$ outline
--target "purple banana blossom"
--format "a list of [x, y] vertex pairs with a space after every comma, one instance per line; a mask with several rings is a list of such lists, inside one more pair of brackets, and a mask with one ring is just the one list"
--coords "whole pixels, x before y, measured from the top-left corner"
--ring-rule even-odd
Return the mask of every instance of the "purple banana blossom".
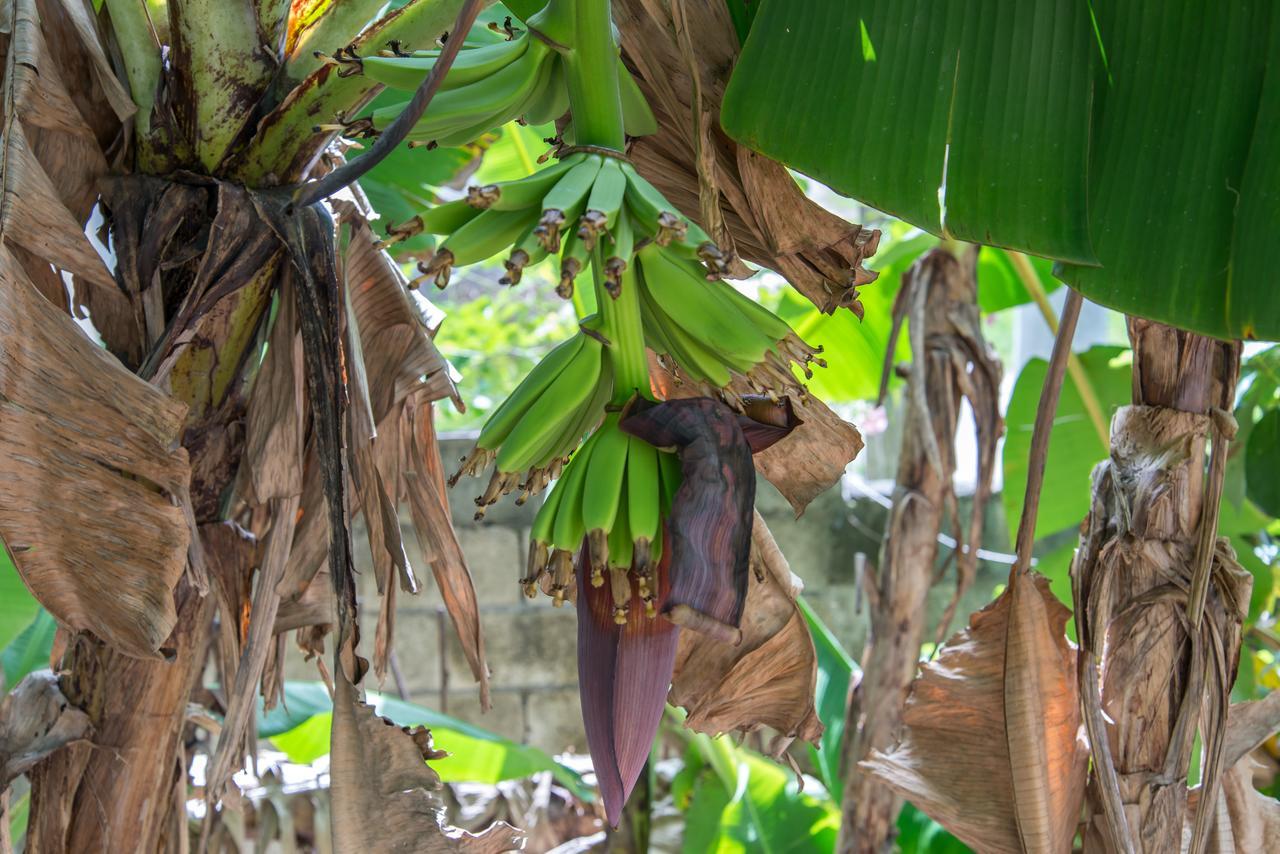
[[635, 590], [625, 625], [614, 623], [614, 602], [608, 588], [591, 587], [585, 547], [580, 553], [577, 570], [579, 685], [587, 739], [610, 826], [617, 826], [623, 807], [647, 761], [670, 687], [680, 627], [692, 629], [735, 645], [741, 641], [740, 622], [747, 589], [755, 481], [751, 455], [785, 437], [798, 423], [788, 401], [776, 404], [764, 399], [749, 399], [743, 415], [710, 398], [684, 398], [656, 404], [638, 399], [619, 424], [623, 430], [659, 447], [678, 450], [683, 477], [664, 527], [664, 551], [656, 573], [656, 604], [660, 618], [648, 618]]

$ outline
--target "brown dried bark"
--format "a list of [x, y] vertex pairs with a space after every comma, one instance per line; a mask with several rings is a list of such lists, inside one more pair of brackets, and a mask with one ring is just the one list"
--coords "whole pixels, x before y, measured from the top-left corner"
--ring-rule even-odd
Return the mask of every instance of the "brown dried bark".
[[[1216, 538], [1217, 493], [1231, 425], [1229, 414], [1238, 370], [1239, 344], [1216, 341], [1135, 318], [1129, 322], [1134, 354], [1133, 405], [1120, 410], [1112, 420], [1112, 457], [1094, 469], [1092, 506], [1071, 571], [1081, 649], [1079, 681], [1094, 760], [1086, 848], [1151, 852], [1178, 850], [1188, 807], [1186, 781], [1193, 739], [1198, 728], [1204, 745], [1204, 804], [1217, 805], [1216, 783], [1223, 770], [1228, 697], [1237, 669], [1242, 624], [1252, 579], [1238, 564], [1225, 540]], [[1202, 621], [1196, 626], [1187, 606], [1199, 566], [1209, 573]], [[1213, 807], [1195, 815], [1192, 850], [1206, 843], [1216, 817]], [[1206, 441], [1212, 432], [1215, 463], [1205, 475]]]
[[893, 503], [874, 589], [871, 632], [861, 662], [864, 672], [849, 701], [845, 750], [845, 790], [839, 851], [878, 852], [889, 850], [901, 801], [896, 793], [858, 764], [876, 751], [888, 751], [898, 739], [907, 692], [914, 677], [925, 628], [926, 598], [932, 583], [938, 548], [937, 536], [950, 513], [959, 531], [953, 487], [955, 435], [961, 397], [970, 397], [978, 424], [982, 452], [967, 554], [957, 556], [960, 576], [957, 599], [976, 571], [976, 548], [989, 486], [996, 439], [1003, 430], [997, 407], [1000, 367], [981, 336], [976, 305], [975, 252], [962, 260], [943, 250], [935, 250], [920, 258], [907, 274], [895, 306], [895, 325], [907, 319], [915, 358], [908, 375], [906, 422]]

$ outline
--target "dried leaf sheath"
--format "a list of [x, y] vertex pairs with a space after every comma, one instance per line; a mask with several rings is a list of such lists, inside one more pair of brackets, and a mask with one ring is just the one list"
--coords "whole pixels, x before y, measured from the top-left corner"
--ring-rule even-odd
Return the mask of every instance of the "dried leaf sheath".
[[89, 631], [131, 656], [154, 657], [176, 622], [172, 591], [185, 567], [190, 531], [175, 498], [186, 493], [188, 473], [186, 450], [174, 447], [186, 408], [123, 369], [113, 357], [89, 341], [71, 319], [37, 294], [8, 250], [0, 246], [0, 533], [23, 579], [43, 605], [65, 625]]

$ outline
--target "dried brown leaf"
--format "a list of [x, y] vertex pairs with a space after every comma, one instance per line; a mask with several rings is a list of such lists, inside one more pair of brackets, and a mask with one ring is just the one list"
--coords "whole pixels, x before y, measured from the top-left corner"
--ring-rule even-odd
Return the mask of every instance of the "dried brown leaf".
[[444, 825], [444, 807], [436, 792], [441, 786], [440, 778], [424, 761], [445, 755], [432, 749], [430, 732], [424, 727], [404, 728], [376, 715], [373, 708], [361, 702], [353, 685], [341, 670], [334, 674], [336, 691], [331, 743], [332, 832], [336, 852], [429, 852], [467, 852], [471, 854], [492, 854], [522, 848], [523, 833], [500, 821], [476, 836]]
[[1083, 795], [1087, 753], [1081, 734], [1075, 683], [1075, 653], [1062, 633], [1070, 613], [1058, 602], [1041, 575], [1012, 576], [1010, 587], [994, 602], [971, 616], [970, 626], [953, 636], [937, 659], [924, 666], [905, 707], [903, 740], [893, 750], [876, 753], [862, 765], [970, 846], [987, 852], [1070, 851]]
[[45, 607], [65, 625], [90, 631], [130, 656], [153, 657], [176, 622], [172, 591], [185, 567], [190, 531], [176, 500], [186, 492], [189, 473], [186, 451], [176, 444], [186, 408], [122, 368], [114, 358], [88, 340], [72, 320], [37, 294], [7, 250], [0, 246], [0, 532], [24, 581]]
[[[685, 214], [699, 221], [718, 241], [727, 233], [735, 250], [748, 260], [776, 269], [821, 310], [828, 313], [843, 305], [861, 313], [856, 289], [877, 277], [861, 265], [876, 249], [880, 232], [848, 223], [807, 199], [783, 166], [737, 145], [719, 130], [719, 106], [739, 49], [738, 37], [724, 3], [682, 3], [676, 11], [672, 5], [651, 0], [624, 0], [613, 5], [614, 20], [620, 31], [625, 60], [637, 71], [636, 78], [658, 121], [659, 132], [635, 139], [628, 151], [639, 169]], [[697, 85], [678, 38], [686, 30], [696, 41]], [[725, 228], [723, 232], [704, 212], [704, 199], [709, 204], [718, 204]], [[724, 203], [709, 197], [717, 190]], [[682, 19], [678, 29], [674, 18], [678, 13]]]
[[218, 799], [235, 768], [239, 767], [243, 758], [242, 747], [254, 715], [254, 701], [268, 656], [274, 644], [275, 624], [280, 601], [277, 585], [284, 572], [295, 529], [299, 497], [295, 495], [271, 500], [272, 528], [265, 541], [265, 554], [252, 600], [246, 636], [232, 684], [227, 694], [227, 706], [221, 735], [209, 765], [206, 783], [206, 798], [212, 802]]
[[711, 735], [733, 731], [752, 731], [767, 725], [782, 734], [781, 749], [797, 738], [816, 743], [823, 730], [814, 707], [817, 668], [816, 655], [807, 625], [794, 600], [800, 588], [761, 517], [756, 513], [752, 532], [751, 575], [741, 623], [742, 643], [735, 647], [699, 632], [681, 632], [669, 701], [688, 710], [686, 726]]
[[259, 503], [275, 498], [300, 495], [303, 490], [304, 394], [302, 344], [298, 326], [295, 289], [291, 277], [281, 277], [276, 318], [273, 324], [263, 365], [255, 381], [247, 409], [246, 444], [242, 466], [250, 482], [252, 494]]
[[756, 454], [754, 458], [757, 470], [779, 490], [799, 516], [812, 500], [839, 482], [847, 466], [864, 447], [862, 436], [854, 425], [842, 419], [819, 399], [810, 396], [803, 400], [792, 402], [800, 424], [791, 434], [776, 444]]

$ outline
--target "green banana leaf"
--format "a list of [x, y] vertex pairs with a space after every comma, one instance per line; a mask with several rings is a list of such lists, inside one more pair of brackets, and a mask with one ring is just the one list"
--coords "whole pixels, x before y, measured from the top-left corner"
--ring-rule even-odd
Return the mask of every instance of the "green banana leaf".
[[30, 624], [40, 607], [23, 582], [2, 542], [0, 542], [0, 649], [4, 648]]
[[757, 13], [724, 97], [721, 121], [734, 139], [871, 205], [939, 235], [1087, 263], [1093, 262], [1086, 206], [1091, 77], [1096, 45], [1086, 4], [1061, 0], [984, 0], [972, 3], [895, 2], [891, 0], [764, 0]]
[[837, 803], [842, 799], [843, 781], [840, 768], [841, 746], [845, 731], [847, 700], [855, 664], [838, 640], [801, 596], [797, 603], [808, 625], [816, 649], [818, 668], [815, 705], [824, 729], [819, 748], [808, 746], [810, 759], [827, 789]]
[[[431, 730], [434, 746], [450, 753], [449, 757], [433, 762], [432, 767], [445, 782], [470, 782], [490, 784], [529, 776], [540, 771], [550, 771], [556, 780], [584, 801], [594, 801], [595, 793], [578, 774], [539, 749], [519, 744], [460, 720], [383, 694], [368, 691], [367, 700], [379, 714], [403, 726], [425, 725]], [[287, 681], [285, 686], [283, 702], [267, 713], [263, 713], [260, 700], [258, 736], [268, 739], [294, 762], [309, 763], [329, 753], [332, 706], [327, 690], [321, 682]]]
[[1057, 274], [1096, 303], [1218, 337], [1280, 339], [1280, 291], [1272, 282], [1271, 246], [1280, 223], [1280, 58], [1280, 10], [1264, 0], [1193, 4], [1107, 0], [987, 0], [943, 5], [923, 0], [763, 0], [726, 93], [721, 123], [732, 137], [846, 193], [931, 231], [1060, 260]]
[[54, 638], [57, 626], [52, 616], [42, 608], [38, 608], [35, 615], [28, 624], [0, 653], [0, 668], [3, 672], [5, 688], [12, 687], [32, 671], [48, 667]]
[[[1042, 491], [1036, 525], [1036, 540], [1079, 525], [1089, 510], [1092, 468], [1109, 455], [1109, 444], [1103, 440], [1087, 414], [1074, 381], [1068, 373], [1064, 381], [1051, 432], [1046, 463], [1045, 482], [1054, 486]], [[1015, 530], [1022, 511], [1033, 427], [1047, 368], [1046, 360], [1035, 358], [1026, 363], [1017, 379], [1006, 411], [1006, 435], [1002, 453], [1003, 483], [1002, 497], [1010, 529]], [[1127, 348], [1098, 345], [1078, 355], [1108, 423], [1114, 410], [1131, 402], [1130, 352]]]
[[732, 852], [761, 852], [767, 854], [833, 852], [839, 825], [839, 805], [827, 796], [822, 797], [800, 792], [794, 774], [784, 767], [748, 750], [736, 747], [730, 739], [698, 735], [693, 738], [694, 745], [713, 772], [702, 775], [694, 786], [692, 799], [688, 808], [682, 849], [685, 854], [728, 854]]

